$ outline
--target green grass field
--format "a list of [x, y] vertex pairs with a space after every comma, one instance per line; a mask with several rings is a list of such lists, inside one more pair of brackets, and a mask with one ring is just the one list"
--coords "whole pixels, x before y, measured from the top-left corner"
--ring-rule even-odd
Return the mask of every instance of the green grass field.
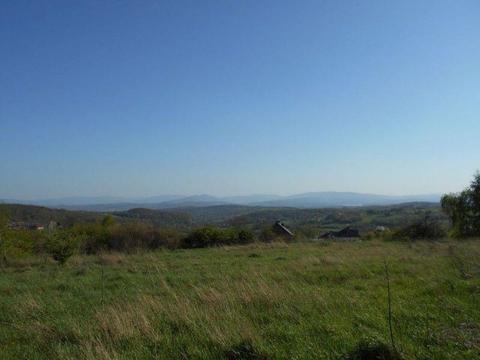
[[192, 250], [161, 251], [131, 255], [113, 254], [73, 257], [63, 267], [43, 258], [19, 260], [0, 269], [0, 358], [5, 359], [141, 359], [145, 358], [186, 359], [221, 359], [243, 352], [269, 359], [338, 359], [353, 351], [362, 340], [390, 343], [387, 313], [387, 290], [384, 261], [388, 263], [391, 284], [394, 340], [397, 348], [405, 359], [471, 359], [480, 357], [480, 241], [399, 243], [372, 241], [366, 242], [321, 244], [317, 243], [279, 244]]

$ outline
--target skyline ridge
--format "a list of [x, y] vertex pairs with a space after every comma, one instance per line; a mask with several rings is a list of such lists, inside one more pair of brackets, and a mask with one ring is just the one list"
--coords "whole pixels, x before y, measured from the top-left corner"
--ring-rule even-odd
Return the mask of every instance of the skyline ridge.
[[6, 199], [1, 202], [5, 202], [82, 210], [121, 210], [135, 208], [165, 209], [172, 208], [213, 206], [220, 205], [237, 205], [267, 207], [288, 207], [311, 208], [350, 206], [389, 205], [414, 202], [424, 202], [439, 203], [441, 194], [401, 195], [388, 195], [348, 192], [311, 192], [286, 196], [274, 195], [261, 195], [220, 197], [208, 195], [178, 196], [161, 196], [141, 198], [95, 197], [77, 197], [35, 200], [23, 200]]

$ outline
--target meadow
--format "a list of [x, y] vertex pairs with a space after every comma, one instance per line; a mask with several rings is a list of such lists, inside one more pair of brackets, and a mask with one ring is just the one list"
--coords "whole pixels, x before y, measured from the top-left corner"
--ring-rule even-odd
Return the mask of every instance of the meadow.
[[404, 359], [472, 359], [480, 357], [480, 240], [425, 242], [392, 242], [373, 240], [353, 242], [320, 242], [256, 244], [196, 249], [160, 250], [130, 254], [111, 253], [73, 256], [62, 266], [43, 256], [14, 260], [0, 269], [0, 346], [2, 359], [259, 359], [334, 359], [351, 358], [362, 344], [391, 344], [389, 329], [387, 285], [385, 267], [387, 263], [391, 293], [392, 326], [394, 345]]

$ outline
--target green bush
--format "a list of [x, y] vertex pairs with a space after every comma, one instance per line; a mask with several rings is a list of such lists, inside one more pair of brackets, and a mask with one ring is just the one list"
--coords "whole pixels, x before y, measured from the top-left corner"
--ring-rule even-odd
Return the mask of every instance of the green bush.
[[201, 228], [195, 230], [183, 239], [182, 244], [183, 248], [200, 248], [223, 245], [246, 244], [254, 241], [254, 234], [247, 230], [221, 229], [209, 226]]
[[47, 253], [51, 255], [53, 259], [62, 265], [71, 257], [78, 248], [80, 239], [71, 232], [67, 231], [57, 231], [47, 235], [47, 240], [45, 246]]
[[104, 250], [127, 251], [127, 252], [139, 249], [155, 249], [163, 247], [170, 248], [176, 248], [180, 247], [181, 233], [175, 230], [156, 228], [152, 225], [140, 223], [114, 224], [102, 222], [102, 224], [90, 224], [78, 225], [71, 230], [77, 234], [82, 236], [83, 238], [80, 248], [82, 253], [94, 254]]
[[447, 194], [442, 197], [441, 202], [442, 209], [450, 218], [452, 225], [452, 235], [455, 237], [461, 237], [480, 236], [480, 173], [477, 173], [468, 188], [458, 194]]
[[92, 223], [88, 224], [83, 224], [74, 226], [71, 230], [72, 233], [77, 236], [82, 240], [79, 246], [81, 253], [90, 254], [95, 254], [103, 250], [108, 249], [108, 242], [110, 229], [98, 223]]
[[[431, 240], [443, 238], [446, 236], [446, 232], [438, 222], [427, 217], [422, 221], [416, 222], [401, 228], [395, 231], [391, 235], [391, 239], [398, 240], [414, 240], [427, 239]], [[388, 239], [389, 234], [386, 234]]]
[[238, 243], [241, 244], [246, 244], [250, 243], [254, 241], [254, 235], [251, 231], [247, 230], [240, 230], [238, 233]]
[[113, 227], [108, 231], [106, 243], [109, 250], [125, 251], [129, 251], [137, 249], [155, 249], [163, 247], [170, 248], [176, 248], [180, 246], [181, 235], [177, 230], [161, 229], [157, 229], [150, 225], [139, 223], [132, 223]]
[[7, 262], [10, 259], [21, 258], [30, 256], [41, 251], [43, 247], [44, 239], [41, 232], [39, 232], [28, 230], [7, 230], [2, 233], [0, 244], [0, 254], [3, 262]]

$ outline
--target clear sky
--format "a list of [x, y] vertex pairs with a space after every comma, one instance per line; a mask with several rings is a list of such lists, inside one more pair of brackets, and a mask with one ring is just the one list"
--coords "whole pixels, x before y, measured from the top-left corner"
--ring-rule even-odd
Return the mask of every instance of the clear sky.
[[0, 198], [38, 198], [85, 195], [145, 196], [171, 193], [227, 195], [255, 193], [288, 194], [311, 191], [350, 191], [395, 194], [438, 193], [463, 189], [480, 166], [480, 1], [319, 1], [228, 1], [145, 1], [37, 1], [3, 0], [0, 5]]

